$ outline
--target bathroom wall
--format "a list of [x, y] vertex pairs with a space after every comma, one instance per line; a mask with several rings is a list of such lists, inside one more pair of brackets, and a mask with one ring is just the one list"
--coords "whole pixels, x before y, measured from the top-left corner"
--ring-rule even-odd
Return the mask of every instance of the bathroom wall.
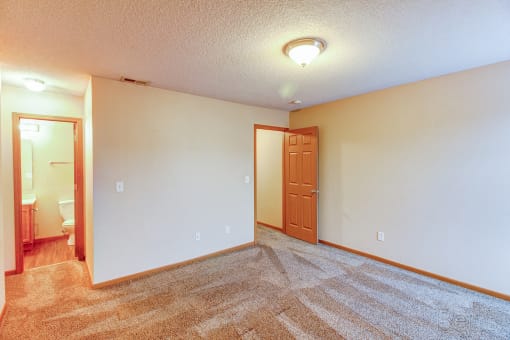
[[283, 144], [284, 132], [280, 131], [267, 130], [257, 129], [257, 170], [257, 221], [282, 229], [282, 217], [283, 163]]
[[[36, 239], [62, 235], [62, 220], [59, 213], [58, 201], [74, 199], [74, 128], [72, 123], [22, 119], [22, 123], [29, 121], [39, 127], [37, 132], [21, 132], [22, 138], [26, 138], [32, 142], [32, 189], [23, 187], [23, 194], [35, 194], [37, 201], [37, 207], [38, 211], [34, 214], [35, 220], [34, 226]], [[68, 164], [50, 164], [50, 162], [71, 162]], [[22, 163], [27, 159], [22, 155]]]
[[83, 97], [47, 91], [37, 93], [26, 90], [27, 89], [12, 86], [4, 85], [2, 89], [2, 100], [0, 110], [0, 125], [1, 153], [0, 157], [3, 171], [2, 182], [0, 188], [0, 193], [3, 200], [2, 204], [4, 213], [3, 219], [5, 247], [3, 249], [5, 257], [5, 270], [11, 270], [15, 268], [14, 237], [14, 215], [12, 159], [12, 113], [15, 112], [56, 116], [83, 117]]
[[[94, 284], [190, 259], [254, 241], [254, 124], [288, 126], [288, 112], [245, 105], [150, 87], [143, 87], [111, 80], [92, 77], [93, 148], [94, 260]], [[115, 191], [117, 181], [124, 181], [124, 193]], [[195, 232], [201, 232], [200, 242], [195, 240]], [[229, 234], [225, 232], [225, 225], [231, 226]], [[250, 183], [244, 183], [247, 175]]]

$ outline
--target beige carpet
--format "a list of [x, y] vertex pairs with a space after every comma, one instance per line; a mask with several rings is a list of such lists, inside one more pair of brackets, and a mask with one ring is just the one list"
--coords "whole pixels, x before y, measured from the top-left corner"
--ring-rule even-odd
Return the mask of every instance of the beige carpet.
[[97, 290], [87, 288], [85, 269], [81, 262], [69, 262], [30, 270], [22, 275], [7, 277], [8, 310], [0, 329], [1, 339], [76, 339], [80, 338], [99, 339], [127, 338], [132, 339], [200, 338], [215, 339], [313, 339], [510, 339], [510, 303], [388, 266], [323, 245], [313, 246], [287, 237], [274, 231], [262, 228], [258, 232], [259, 246], [211, 259], [135, 281]]

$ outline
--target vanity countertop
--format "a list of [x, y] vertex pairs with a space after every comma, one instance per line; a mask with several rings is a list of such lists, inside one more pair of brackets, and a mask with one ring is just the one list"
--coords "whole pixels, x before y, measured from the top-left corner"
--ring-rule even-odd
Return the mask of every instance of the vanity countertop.
[[22, 201], [22, 205], [32, 205], [36, 202], [36, 198], [34, 197], [26, 197], [28, 198], [23, 198]]

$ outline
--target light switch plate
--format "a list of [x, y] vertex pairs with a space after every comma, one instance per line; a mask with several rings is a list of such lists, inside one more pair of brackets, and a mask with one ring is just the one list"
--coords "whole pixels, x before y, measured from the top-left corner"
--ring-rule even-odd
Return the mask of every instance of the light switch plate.
[[380, 241], [384, 241], [384, 232], [377, 232], [377, 240]]

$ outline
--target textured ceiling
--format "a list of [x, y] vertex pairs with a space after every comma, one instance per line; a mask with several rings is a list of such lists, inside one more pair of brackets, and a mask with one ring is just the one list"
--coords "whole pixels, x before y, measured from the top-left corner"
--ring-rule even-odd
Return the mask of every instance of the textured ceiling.
[[[82, 94], [89, 75], [118, 79], [122, 76], [151, 81], [153, 86], [244, 103], [290, 110], [400, 84], [510, 59], [510, 0], [331, 0], [327, 1], [269, 0], [147, 0], [143, 1], [115, 0], [0, 0], [0, 59], [5, 83], [18, 84], [26, 75], [34, 75], [46, 81], [51, 89]], [[282, 47], [287, 41], [304, 36], [318, 36], [329, 42], [326, 51], [304, 70], [282, 54]], [[300, 99], [303, 103], [297, 106], [286, 104], [291, 99]]]

